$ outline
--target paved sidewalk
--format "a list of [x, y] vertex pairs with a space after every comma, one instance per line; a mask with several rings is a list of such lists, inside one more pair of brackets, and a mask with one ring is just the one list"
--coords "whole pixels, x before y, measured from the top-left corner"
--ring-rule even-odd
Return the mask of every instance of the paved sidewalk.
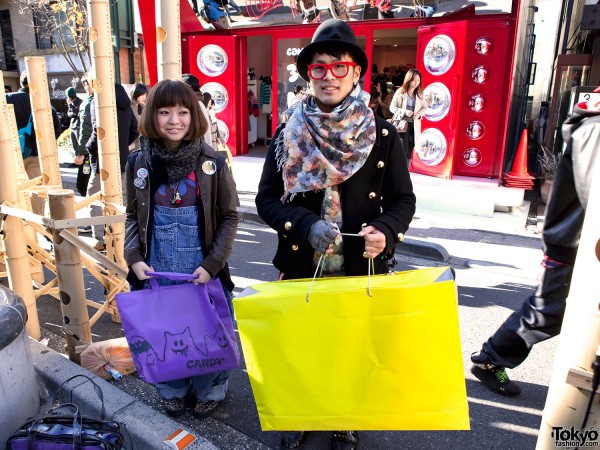
[[[397, 247], [397, 257], [404, 265], [412, 257], [425, 258], [435, 265], [444, 264], [469, 268], [492, 266], [498, 274], [512, 276], [519, 282], [535, 283], [532, 268], [538, 267], [540, 254], [540, 238], [525, 229], [528, 203], [522, 209], [507, 213], [498, 213], [490, 218], [418, 210], [404, 243]], [[230, 390], [224, 407], [216, 411], [214, 415], [200, 422], [184, 417], [178, 423], [159, 412], [162, 408], [153, 388], [136, 377], [125, 377], [117, 383], [109, 383], [99, 380], [105, 393], [107, 413], [125, 424], [134, 449], [166, 449], [162, 440], [178, 428], [193, 430], [199, 439], [188, 449], [264, 449], [275, 448], [254, 438], [238, 420], [256, 412], [243, 410], [241, 405], [254, 404], [244, 371], [233, 371]], [[240, 210], [244, 226], [261, 222], [256, 213], [254, 198], [264, 159], [259, 154], [234, 158], [233, 170], [240, 198]], [[76, 373], [89, 373], [62, 355], [32, 340], [31, 348], [35, 365], [42, 383], [52, 394], [60, 383]], [[88, 387], [82, 386], [72, 390], [78, 403], [83, 404], [83, 413], [97, 414], [98, 406]], [[104, 333], [120, 334], [120, 326], [111, 323], [109, 317], [103, 317], [95, 330], [94, 341], [108, 339]], [[71, 189], [74, 185], [76, 169], [62, 165], [61, 170], [64, 186]], [[61, 352], [64, 341], [61, 336], [45, 329], [45, 336], [50, 338], [55, 350]], [[88, 275], [85, 281], [87, 288], [102, 297], [102, 287]], [[472, 409], [485, 411], [485, 400], [470, 399]], [[386, 444], [387, 434], [375, 439], [387, 448], [395, 448], [391, 442]], [[468, 440], [479, 435], [461, 434], [469, 432], [456, 432]], [[60, 310], [58, 316], [47, 321], [60, 324]], [[475, 344], [466, 342], [463, 353]], [[473, 391], [472, 382], [467, 380], [469, 391]], [[274, 433], [268, 440], [277, 441]], [[422, 448], [429, 448], [424, 442]], [[480, 426], [473, 421], [472, 426]]]

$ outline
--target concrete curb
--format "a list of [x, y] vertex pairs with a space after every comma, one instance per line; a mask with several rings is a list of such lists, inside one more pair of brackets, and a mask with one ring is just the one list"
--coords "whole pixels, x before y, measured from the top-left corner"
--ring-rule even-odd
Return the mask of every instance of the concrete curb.
[[396, 254], [417, 257], [443, 262], [447, 262], [449, 260], [450, 256], [447, 250], [442, 245], [417, 238], [405, 238], [404, 241], [396, 246]]
[[[444, 247], [439, 244], [422, 239], [416, 238], [406, 238], [402, 243], [397, 245], [395, 252], [400, 255], [404, 255], [429, 259], [437, 261], [446, 262], [450, 257], [449, 253]], [[237, 208], [241, 222], [250, 222], [259, 223], [265, 225], [265, 223], [256, 212], [256, 208], [248, 206], [242, 206]]]
[[[42, 406], [40, 413], [45, 413], [49, 407], [48, 402], [52, 399], [60, 385], [66, 380], [74, 375], [81, 374], [91, 377], [102, 389], [107, 418], [120, 422], [124, 426], [125, 444], [126, 448], [158, 450], [164, 450], [168, 448], [162, 441], [182, 426], [168, 417], [148, 406], [125, 392], [77, 365], [64, 356], [54, 351], [33, 339], [29, 339], [33, 363], [42, 386], [45, 391], [42, 396], [47, 406]], [[100, 417], [100, 403], [94, 392], [92, 385], [84, 380], [74, 380], [63, 389], [64, 395], [60, 397], [61, 402], [68, 402], [72, 399], [73, 403], [77, 404], [82, 414], [98, 418]], [[217, 446], [197, 435], [197, 439], [186, 449], [193, 450], [218, 450]]]

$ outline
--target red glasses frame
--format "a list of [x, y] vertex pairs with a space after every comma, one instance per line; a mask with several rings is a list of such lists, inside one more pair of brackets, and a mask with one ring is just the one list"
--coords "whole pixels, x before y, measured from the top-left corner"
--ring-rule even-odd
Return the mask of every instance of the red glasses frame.
[[[307, 64], [307, 71], [310, 78], [314, 80], [320, 80], [324, 79], [329, 71], [330, 71], [335, 78], [343, 78], [347, 75], [349, 71], [349, 67], [354, 67], [358, 66], [358, 63], [349, 61], [339, 61], [334, 63], [328, 64], [323, 63], [311, 64]], [[317, 67], [321, 67], [325, 69], [324, 73], [322, 77], [316, 77], [312, 75], [312, 70]], [[342, 65], [346, 68], [344, 75], [339, 76], [334, 72], [334, 66], [339, 66]]]

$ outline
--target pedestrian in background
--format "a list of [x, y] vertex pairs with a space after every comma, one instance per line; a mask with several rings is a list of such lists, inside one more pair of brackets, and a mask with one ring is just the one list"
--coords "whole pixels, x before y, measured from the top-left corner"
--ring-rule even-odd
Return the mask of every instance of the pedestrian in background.
[[418, 148], [421, 131], [421, 121], [425, 112], [429, 106], [423, 95], [423, 91], [421, 81], [421, 73], [416, 69], [410, 69], [406, 74], [402, 86], [396, 90], [389, 106], [389, 110], [392, 115], [394, 120], [399, 119], [405, 119], [408, 123], [408, 127], [407, 131], [401, 134], [403, 145], [409, 165], [412, 158], [413, 149]]
[[[232, 313], [232, 291], [234, 287], [227, 266], [239, 220], [236, 208], [237, 194], [232, 174], [224, 159], [201, 139], [209, 125], [202, 113], [191, 88], [181, 81], [163, 80], [150, 90], [139, 126], [141, 133], [141, 150], [130, 154], [126, 171], [127, 205], [126, 212], [125, 259], [130, 269], [128, 278], [132, 289], [141, 289], [148, 278], [146, 271], [161, 271], [197, 274], [196, 283], [205, 283], [216, 276], [220, 279]], [[190, 378], [159, 383], [156, 387], [168, 414], [177, 417], [185, 412], [187, 395], [193, 396], [195, 402], [193, 414], [201, 419], [211, 413], [225, 397], [228, 388], [229, 370]], [[162, 284], [173, 284], [168, 280], [158, 280]]]
[[[199, 81], [197, 77], [191, 74], [186, 73], [182, 75], [182, 81], [190, 86], [200, 104], [201, 113], [204, 117], [206, 122], [210, 125], [211, 121], [207, 108], [204, 103], [204, 97], [202, 92], [200, 89]], [[213, 136], [210, 127], [209, 127], [203, 137], [204, 141], [210, 146], [214, 149], [216, 144], [213, 140]]]
[[473, 366], [470, 371], [489, 389], [506, 396], [516, 396], [521, 392], [520, 387], [507, 376], [506, 368], [515, 368], [526, 359], [534, 345], [559, 334], [566, 306], [568, 294], [593, 175], [600, 171], [599, 155], [600, 141], [600, 102], [593, 104], [584, 102], [576, 106], [572, 115], [565, 120], [562, 127], [562, 133], [566, 148], [559, 164], [545, 213], [543, 237], [544, 257], [542, 263], [544, 271], [535, 294], [527, 299], [518, 311], [513, 312], [499, 328], [483, 345], [481, 350], [470, 355]]
[[[375, 116], [367, 103], [370, 95], [363, 91], [358, 83], [369, 67], [365, 52], [356, 45], [356, 38], [350, 26], [342, 20], [330, 19], [321, 24], [314, 33], [311, 44], [305, 47], [298, 56], [298, 72], [312, 87], [302, 100], [302, 105], [294, 109], [288, 121], [277, 129], [266, 157], [256, 199], [257, 212], [266, 223], [278, 232], [278, 247], [272, 264], [280, 271], [280, 279], [312, 278], [321, 255], [325, 255], [322, 266], [324, 276], [342, 276], [367, 275], [369, 258], [373, 259], [375, 273], [388, 273], [388, 260], [393, 256], [396, 243], [402, 240], [415, 212], [415, 196], [398, 135], [390, 123]], [[332, 449], [352, 450], [358, 447], [358, 433], [345, 430], [333, 433]], [[282, 432], [281, 448], [292, 449], [302, 445], [307, 435], [302, 431]], [[341, 237], [340, 232], [358, 235]]]
[[[41, 176], [41, 169], [38, 154], [36, 134], [33, 122], [32, 110], [30, 102], [30, 93], [27, 72], [23, 71], [20, 76], [20, 80], [21, 88], [15, 93], [6, 94], [6, 102], [14, 106], [14, 111], [17, 125], [17, 129], [21, 130], [31, 124], [30, 132], [27, 135], [24, 144], [27, 150], [24, 159], [25, 170], [29, 179], [32, 179]], [[45, 200], [32, 193], [31, 197], [32, 205], [32, 211], [37, 214], [44, 215]], [[59, 137], [62, 131], [59, 118], [56, 111], [52, 106], [51, 110], [55, 139]], [[25, 153], [25, 149], [21, 149]]]
[[[148, 89], [144, 84], [140, 83], [135, 83], [132, 87], [130, 91], [131, 103], [131, 107], [134, 116], [137, 122], [139, 122], [145, 102], [147, 95]], [[140, 150], [140, 142], [138, 137], [130, 147], [130, 151]]]
[[[77, 96], [75, 88], [71, 87], [66, 90], [66, 99], [68, 106], [67, 116], [70, 120], [69, 126], [70, 132], [70, 136], [73, 148], [75, 154], [77, 154], [79, 129], [80, 124], [79, 113], [80, 105], [84, 102]], [[85, 163], [78, 166], [78, 171], [76, 181], [76, 187], [80, 196], [86, 196], [87, 192], [87, 186], [90, 176], [91, 169], [88, 156], [83, 162]]]

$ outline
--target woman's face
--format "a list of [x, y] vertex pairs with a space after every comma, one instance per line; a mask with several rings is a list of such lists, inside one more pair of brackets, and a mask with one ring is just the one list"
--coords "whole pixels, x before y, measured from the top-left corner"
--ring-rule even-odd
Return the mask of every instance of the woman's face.
[[137, 97], [137, 102], [142, 105], [145, 105], [145, 102], [147, 95], [146, 93], [143, 94]]
[[419, 75], [414, 75], [410, 83], [410, 89], [413, 90], [417, 88], [420, 84], [421, 80]]
[[[346, 98], [354, 88], [354, 85], [360, 80], [360, 66], [348, 67], [348, 72], [344, 78], [337, 78], [332, 74], [331, 70], [327, 70], [325, 77], [321, 80], [311, 79], [311, 83], [318, 106], [324, 112], [330, 112]], [[328, 55], [315, 53], [310, 64], [330, 64], [341, 61], [353, 62], [352, 58], [348, 55], [344, 55], [342, 59]]]
[[190, 110], [184, 106], [160, 107], [156, 113], [156, 120], [158, 131], [161, 136], [164, 143], [167, 148], [172, 150], [177, 149], [190, 130], [191, 118]]

